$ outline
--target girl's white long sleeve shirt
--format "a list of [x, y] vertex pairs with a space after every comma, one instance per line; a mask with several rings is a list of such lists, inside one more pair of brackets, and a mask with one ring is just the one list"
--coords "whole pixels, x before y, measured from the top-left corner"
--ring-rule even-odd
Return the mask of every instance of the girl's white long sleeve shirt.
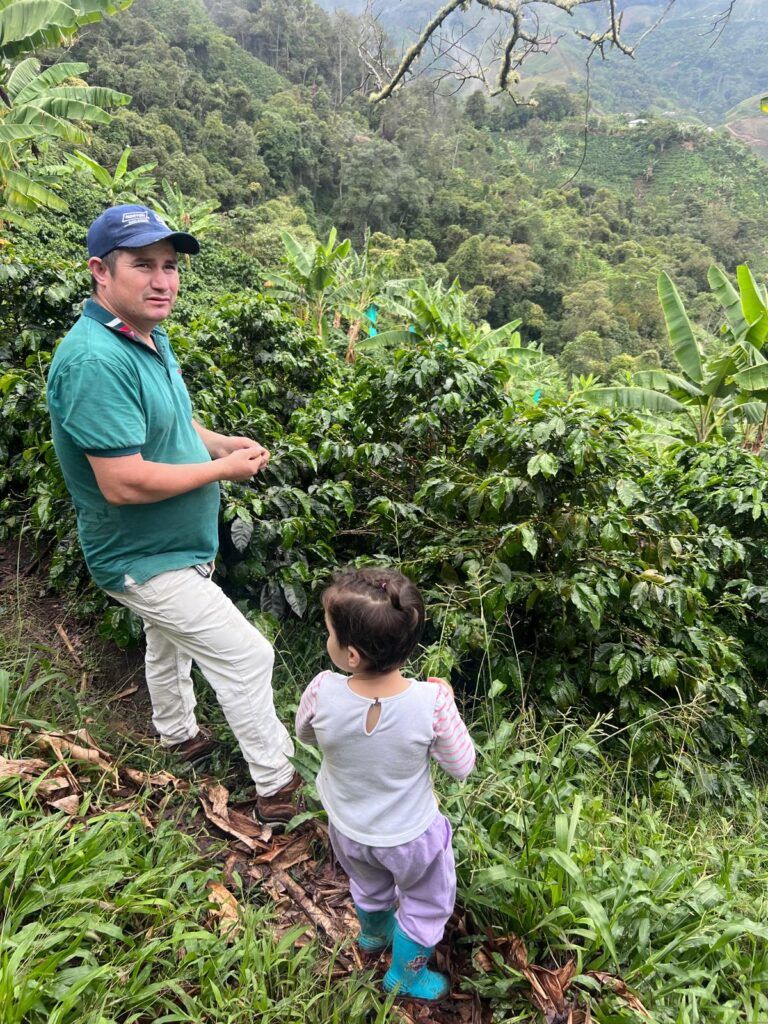
[[396, 846], [416, 838], [426, 830], [439, 812], [429, 771], [432, 757], [454, 778], [464, 780], [476, 763], [474, 746], [448, 687], [411, 679], [403, 693], [380, 699], [380, 717], [371, 732], [366, 732], [367, 715], [374, 701], [354, 692], [343, 674], [327, 671], [315, 676], [304, 692], [296, 715], [296, 734], [302, 742], [319, 747], [324, 757], [317, 779], [318, 792], [331, 823], [347, 838], [372, 846]]

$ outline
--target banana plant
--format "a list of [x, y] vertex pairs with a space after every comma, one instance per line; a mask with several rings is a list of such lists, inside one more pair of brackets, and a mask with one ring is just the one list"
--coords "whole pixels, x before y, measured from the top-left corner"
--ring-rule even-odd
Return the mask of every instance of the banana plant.
[[54, 65], [41, 73], [39, 63], [30, 56], [13, 65], [12, 61], [37, 48], [48, 48], [66, 43], [79, 28], [130, 6], [132, 0], [69, 0], [0, 0], [0, 222], [27, 223], [24, 214], [42, 208], [64, 211], [67, 204], [48, 187], [49, 175], [40, 168], [40, 155], [51, 140], [84, 144], [89, 140], [82, 123], [107, 123], [112, 119], [104, 108], [128, 103], [129, 97], [110, 89], [91, 87], [78, 78], [88, 66], [71, 62]]
[[284, 248], [283, 269], [271, 275], [276, 295], [298, 305], [302, 317], [309, 322], [317, 335], [322, 338], [328, 334], [328, 312], [334, 308], [333, 297], [341, 282], [344, 262], [350, 251], [351, 245], [350, 240], [346, 239], [337, 244], [337, 233], [334, 227], [329, 234], [327, 242], [305, 248], [287, 231], [280, 232]]
[[0, 219], [23, 221], [25, 213], [32, 212], [41, 207], [66, 212], [66, 203], [47, 186], [47, 175], [40, 170], [39, 159], [42, 150], [52, 139], [81, 145], [90, 140], [83, 123], [108, 124], [112, 118], [104, 107], [124, 105], [130, 101], [128, 95], [106, 88], [88, 86], [78, 77], [87, 70], [87, 64], [71, 62], [57, 64], [41, 72], [39, 62], [32, 56], [18, 63], [8, 76], [4, 90], [4, 105], [0, 102], [0, 190], [5, 209], [0, 208]]
[[[164, 219], [173, 230], [189, 232], [199, 238], [211, 233], [219, 225], [219, 218], [215, 212], [221, 204], [216, 200], [208, 200], [198, 201], [184, 195], [177, 185], [169, 183], [167, 179], [162, 179], [162, 198], [154, 202], [153, 207]], [[191, 263], [189, 255], [185, 255], [186, 266]]]
[[[358, 344], [367, 337], [360, 333], [364, 326], [372, 327], [371, 309], [381, 310], [386, 316], [395, 303], [406, 294], [408, 288], [413, 285], [415, 278], [391, 279], [388, 275], [388, 266], [386, 258], [372, 259], [369, 252], [369, 239], [366, 235], [364, 247], [359, 254], [352, 248], [339, 268], [338, 281], [332, 295], [334, 310], [334, 326], [340, 326], [343, 318], [347, 325], [346, 331], [347, 347], [345, 356], [347, 363], [356, 361]], [[369, 336], [378, 334], [374, 328]]]
[[0, 6], [0, 67], [23, 54], [62, 45], [72, 38], [80, 26], [99, 21], [104, 15], [113, 14], [130, 7], [133, 0], [31, 0], [4, 0]]
[[157, 182], [150, 172], [156, 168], [156, 163], [147, 163], [129, 171], [128, 162], [132, 147], [126, 146], [122, 153], [113, 173], [86, 154], [78, 150], [67, 156], [68, 165], [75, 170], [88, 174], [109, 195], [111, 204], [142, 202], [155, 191]]
[[549, 359], [542, 351], [540, 346], [524, 344], [519, 333], [520, 320], [515, 320], [492, 330], [487, 324], [477, 325], [472, 318], [467, 297], [455, 280], [448, 288], [441, 280], [431, 285], [421, 278], [409, 287], [402, 299], [393, 299], [388, 307], [388, 314], [399, 318], [408, 326], [382, 332], [359, 343], [366, 348], [382, 348], [397, 344], [408, 345], [417, 340], [425, 341], [437, 348], [460, 347], [469, 359], [483, 366], [494, 369], [505, 386], [515, 375], [519, 364], [533, 360], [545, 361]]
[[591, 402], [665, 415], [680, 414], [687, 416], [698, 440], [705, 440], [728, 421], [740, 421], [747, 443], [753, 444], [751, 424], [761, 424], [757, 431], [761, 448], [768, 424], [768, 367], [762, 350], [768, 337], [768, 294], [756, 282], [748, 266], [740, 266], [737, 271], [738, 290], [718, 267], [712, 266], [707, 274], [710, 286], [721, 305], [725, 319], [721, 332], [721, 347], [709, 356], [699, 346], [683, 303], [674, 284], [666, 273], [659, 274], [658, 291], [672, 352], [680, 371], [646, 370], [634, 374], [630, 386], [593, 386], [580, 391], [580, 396]]

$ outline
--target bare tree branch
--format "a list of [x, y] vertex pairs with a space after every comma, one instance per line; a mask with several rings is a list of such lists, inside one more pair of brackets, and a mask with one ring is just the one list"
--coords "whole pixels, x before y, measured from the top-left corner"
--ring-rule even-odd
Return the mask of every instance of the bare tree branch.
[[[367, 40], [361, 45], [360, 54], [378, 87], [368, 98], [374, 103], [383, 102], [418, 73], [424, 73], [421, 64], [425, 49], [430, 48], [431, 55], [430, 66], [439, 65], [442, 56], [452, 69], [447, 72], [442, 66], [438, 73], [441, 79], [453, 74], [459, 82], [474, 80], [482, 82], [492, 95], [509, 91], [519, 82], [519, 68], [530, 55], [550, 51], [562, 36], [553, 36], [539, 20], [542, 13], [575, 15], [579, 9], [600, 7], [606, 19], [602, 29], [590, 33], [577, 28], [574, 34], [590, 44], [588, 60], [597, 52], [605, 59], [608, 51], [614, 50], [633, 58], [638, 47], [663, 21], [677, 0], [669, 0], [658, 19], [632, 44], [622, 34], [623, 9], [629, 0], [447, 0], [418, 32], [414, 43], [406, 49], [394, 68], [387, 64], [383, 35], [369, 0], [370, 26], [378, 26], [378, 36], [373, 28], [370, 36], [376, 41], [373, 47]], [[494, 61], [488, 62], [486, 54], [490, 37], [480, 46], [467, 47], [463, 43], [470, 31], [450, 32], [445, 23], [460, 9], [467, 13], [475, 5], [501, 19], [500, 42], [495, 48]], [[728, 6], [715, 20], [713, 30], [722, 29], [738, 0], [727, 0]], [[499, 63], [499, 70], [495, 83], [491, 86], [490, 63]]]
[[582, 152], [578, 165], [572, 173], [559, 187], [563, 190], [577, 178], [583, 167], [587, 156], [589, 140], [589, 116], [591, 108], [591, 60], [598, 48], [595, 46], [590, 52], [586, 60], [585, 104], [583, 134]]
[[713, 23], [708, 32], [715, 33], [715, 37], [711, 43], [710, 48], [716, 44], [722, 35], [726, 27], [735, 6], [736, 0], [730, 0], [728, 6], [713, 19]]
[[668, 0], [667, 5], [662, 13], [655, 23], [650, 26], [639, 38], [634, 45], [634, 51], [641, 45], [645, 38], [655, 31], [666, 17], [674, 5], [675, 0]]
[[466, 1], [464, 0], [450, 0], [447, 4], [439, 10], [422, 31], [416, 43], [408, 49], [399, 66], [383, 88], [370, 96], [371, 102], [379, 102], [388, 98], [398, 87], [403, 80], [413, 64], [417, 61], [428, 41], [450, 15]]

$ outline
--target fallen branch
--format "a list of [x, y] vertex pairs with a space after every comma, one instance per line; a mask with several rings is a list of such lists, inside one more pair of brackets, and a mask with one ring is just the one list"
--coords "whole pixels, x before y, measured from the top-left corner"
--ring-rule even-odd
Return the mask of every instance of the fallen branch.
[[[282, 886], [292, 899], [301, 909], [316, 929], [321, 929], [331, 940], [336, 945], [341, 944], [347, 936], [346, 931], [339, 928], [335, 922], [320, 908], [313, 903], [304, 889], [297, 883], [284, 871], [278, 868], [271, 872], [271, 877]], [[362, 969], [363, 963], [359, 953], [353, 945], [351, 953], [359, 969]]]
[[56, 623], [55, 627], [58, 634], [76, 665], [81, 671], [86, 668], [73, 646], [68, 635], [61, 624]]

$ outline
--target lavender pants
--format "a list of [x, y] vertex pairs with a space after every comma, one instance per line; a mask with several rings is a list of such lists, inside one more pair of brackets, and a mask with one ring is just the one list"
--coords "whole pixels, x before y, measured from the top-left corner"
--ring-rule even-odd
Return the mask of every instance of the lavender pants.
[[331, 824], [329, 830], [331, 843], [337, 859], [349, 877], [351, 894], [355, 904], [365, 911], [373, 912], [388, 909], [398, 902], [396, 918], [401, 929], [412, 940], [426, 947], [433, 947], [442, 937], [445, 925], [453, 910], [456, 892], [455, 866], [451, 843], [452, 833], [449, 821], [439, 813], [424, 833], [407, 843], [390, 847], [374, 847], [359, 843], [343, 835]]

